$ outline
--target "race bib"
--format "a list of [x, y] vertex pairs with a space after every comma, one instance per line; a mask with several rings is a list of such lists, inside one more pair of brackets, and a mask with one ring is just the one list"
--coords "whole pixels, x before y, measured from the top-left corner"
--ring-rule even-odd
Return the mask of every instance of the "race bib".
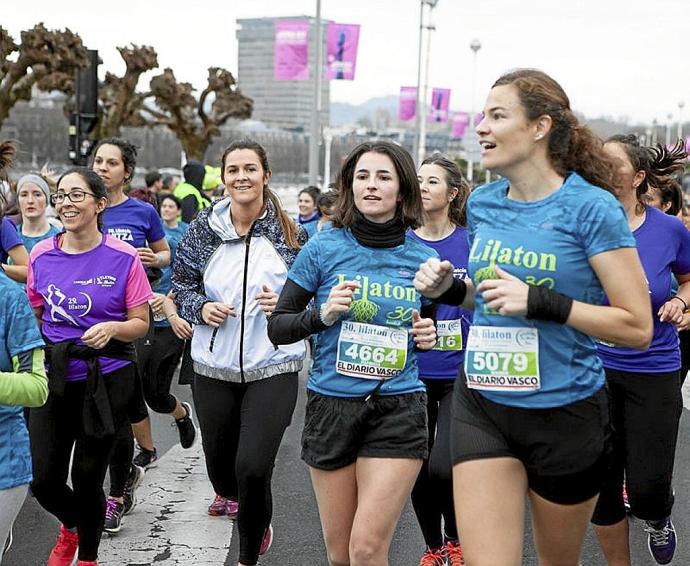
[[491, 391], [532, 391], [540, 389], [540, 381], [538, 357], [538, 332], [536, 328], [510, 327], [472, 326], [469, 331], [465, 362], [465, 371], [468, 388]]
[[436, 322], [437, 338], [437, 342], [433, 350], [444, 351], [459, 351], [463, 349], [462, 328], [461, 319], [455, 320], [445, 320]]
[[348, 321], [344, 321], [341, 326], [338, 342], [336, 365], [336, 371], [341, 374], [356, 377], [376, 380], [387, 379], [397, 376], [402, 372], [405, 366], [407, 357], [408, 337], [407, 331], [402, 329]]

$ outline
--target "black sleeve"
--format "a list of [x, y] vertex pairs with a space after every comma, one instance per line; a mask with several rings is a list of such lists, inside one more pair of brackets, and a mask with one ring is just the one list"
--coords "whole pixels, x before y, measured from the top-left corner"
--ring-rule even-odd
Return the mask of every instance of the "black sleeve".
[[314, 295], [289, 279], [287, 279], [279, 298], [276, 307], [268, 320], [268, 337], [274, 345], [291, 344], [328, 328], [320, 319], [318, 310], [314, 308], [306, 308]]
[[182, 222], [189, 223], [195, 218], [198, 211], [198, 206], [196, 197], [193, 195], [189, 195], [182, 200], [182, 214], [181, 212]]
[[460, 279], [454, 278], [451, 286], [447, 291], [437, 298], [432, 300], [435, 304], [445, 304], [453, 306], [461, 306], [464, 300], [467, 292], [467, 286], [465, 282]]

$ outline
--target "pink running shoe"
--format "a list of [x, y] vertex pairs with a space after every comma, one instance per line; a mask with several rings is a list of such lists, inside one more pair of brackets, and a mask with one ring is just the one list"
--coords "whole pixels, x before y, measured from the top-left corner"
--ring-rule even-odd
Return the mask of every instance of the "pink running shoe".
[[227, 509], [228, 500], [220, 495], [216, 495], [213, 502], [209, 506], [207, 511], [209, 516], [221, 516], [226, 515]]
[[47, 566], [71, 566], [76, 556], [78, 545], [78, 534], [67, 529], [61, 524], [59, 529], [59, 533], [57, 538], [56, 543], [51, 552], [48, 559]]
[[239, 510], [239, 505], [237, 500], [227, 498], [226, 501], [226, 506], [225, 513], [229, 519], [233, 520], [237, 519]]
[[273, 529], [270, 523], [266, 531], [259, 550], [259, 555], [264, 555], [270, 548], [272, 544], [273, 540]]

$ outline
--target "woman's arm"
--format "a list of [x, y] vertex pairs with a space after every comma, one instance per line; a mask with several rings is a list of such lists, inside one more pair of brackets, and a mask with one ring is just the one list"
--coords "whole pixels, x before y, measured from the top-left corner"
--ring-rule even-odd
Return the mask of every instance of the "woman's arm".
[[197, 227], [196, 219], [181, 239], [178, 245], [176, 259], [172, 267], [172, 290], [179, 315], [192, 324], [205, 324], [202, 315], [202, 309], [204, 304], [209, 301], [203, 292], [203, 277], [202, 268], [198, 265], [201, 252], [199, 245], [201, 234]]
[[12, 279], [20, 283], [26, 283], [27, 277], [27, 267], [29, 259], [28, 253], [24, 245], [18, 245], [8, 250], [9, 257], [12, 261], [12, 264], [2, 264], [3, 271]]
[[474, 301], [475, 289], [473, 283], [469, 280], [459, 280], [454, 277], [454, 265], [449, 261], [432, 257], [421, 265], [414, 278], [414, 287], [424, 296], [431, 299], [436, 303], [454, 306], [461, 306], [469, 310], [474, 309]]
[[165, 238], [158, 240], [149, 244], [150, 247], [137, 248], [137, 251], [142, 262], [145, 266], [150, 267], [162, 268], [167, 267], [170, 263], [171, 254], [168, 242]]
[[34, 348], [12, 357], [13, 372], [0, 372], [0, 404], [31, 407], [38, 407], [43, 405], [47, 399], [48, 391], [44, 360], [44, 352], [42, 348]]
[[314, 308], [305, 309], [314, 295], [288, 278], [279, 297], [274, 311], [268, 319], [268, 337], [274, 345], [291, 344], [323, 330], [328, 327], [320, 319], [318, 310]]
[[99, 349], [105, 347], [111, 339], [115, 339], [125, 342], [131, 342], [146, 335], [149, 327], [149, 306], [147, 302], [141, 305], [127, 309], [127, 321], [110, 321], [98, 323], [91, 327], [82, 335], [81, 340], [87, 345], [93, 348]]

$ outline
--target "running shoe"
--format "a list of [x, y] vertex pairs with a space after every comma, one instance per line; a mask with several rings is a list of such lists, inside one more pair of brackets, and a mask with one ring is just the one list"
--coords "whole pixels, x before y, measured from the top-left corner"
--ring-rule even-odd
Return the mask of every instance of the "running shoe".
[[121, 527], [122, 518], [124, 514], [124, 504], [113, 498], [108, 498], [106, 504], [106, 512], [105, 517], [104, 530], [109, 533], [116, 533], [120, 531]]
[[424, 552], [420, 560], [420, 566], [446, 566], [446, 560], [444, 555], [443, 548], [435, 550], [430, 549], [432, 548], [427, 548]]
[[173, 425], [173, 426], [177, 426], [181, 445], [183, 449], [187, 449], [193, 446], [196, 436], [196, 428], [192, 419], [192, 409], [189, 403], [185, 402], [180, 403], [186, 409], [186, 416], [180, 419], [175, 419]]
[[129, 475], [124, 488], [123, 495], [124, 515], [128, 514], [133, 510], [137, 503], [136, 494], [136, 490], [142, 483], [145, 473], [145, 469], [132, 463]]
[[273, 529], [270, 523], [266, 531], [259, 550], [259, 555], [264, 555], [270, 548], [272, 544], [273, 540]]
[[237, 519], [239, 510], [239, 504], [237, 500], [228, 498], [226, 501], [226, 508], [225, 513], [229, 519], [233, 520]]
[[208, 515], [213, 516], [222, 516], [227, 514], [227, 506], [228, 500], [222, 496], [216, 495], [213, 501], [209, 506], [207, 511]]
[[67, 530], [61, 523], [56, 543], [51, 552], [48, 559], [47, 566], [71, 566], [76, 556], [78, 545], [78, 533]]
[[138, 446], [139, 453], [134, 457], [133, 462], [135, 465], [145, 469], [148, 469], [155, 466], [152, 465], [157, 461], [157, 453], [155, 447], [151, 450], [148, 450], [140, 446]]
[[676, 548], [677, 543], [676, 532], [670, 517], [666, 517], [661, 528], [649, 521], [645, 521], [643, 528], [648, 534], [648, 547], [651, 555], [658, 564], [669, 564], [673, 558]]
[[464, 566], [463, 556], [460, 543], [449, 540], [446, 540], [443, 549], [447, 562], [447, 566]]

